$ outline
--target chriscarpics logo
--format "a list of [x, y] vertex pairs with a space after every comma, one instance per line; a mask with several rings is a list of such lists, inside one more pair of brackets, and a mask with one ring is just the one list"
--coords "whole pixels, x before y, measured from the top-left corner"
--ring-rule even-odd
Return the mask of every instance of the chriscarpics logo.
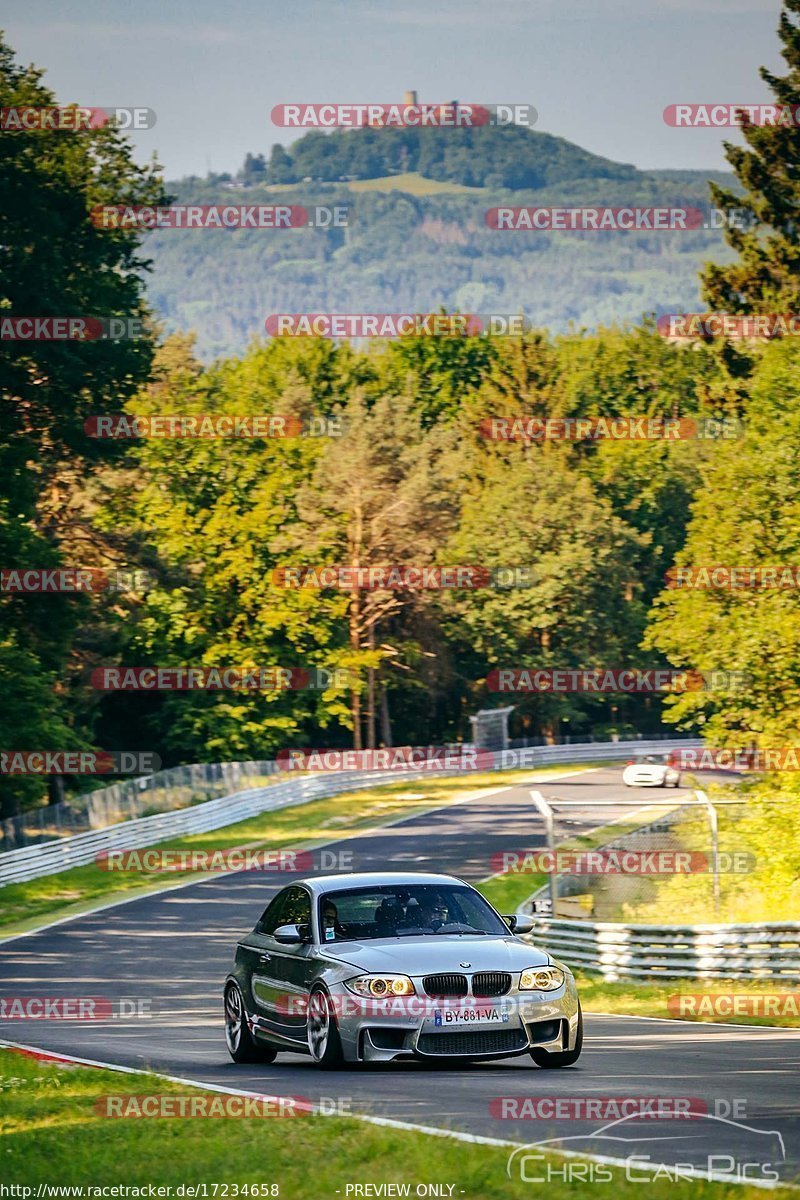
[[768, 1188], [780, 1181], [786, 1158], [784, 1139], [779, 1129], [761, 1129], [734, 1119], [711, 1114], [704, 1103], [699, 1111], [690, 1110], [656, 1116], [638, 1113], [609, 1122], [591, 1131], [537, 1141], [516, 1147], [507, 1160], [507, 1176], [528, 1184], [605, 1182], [651, 1183], [659, 1181], [705, 1180], [715, 1182], [749, 1183]]

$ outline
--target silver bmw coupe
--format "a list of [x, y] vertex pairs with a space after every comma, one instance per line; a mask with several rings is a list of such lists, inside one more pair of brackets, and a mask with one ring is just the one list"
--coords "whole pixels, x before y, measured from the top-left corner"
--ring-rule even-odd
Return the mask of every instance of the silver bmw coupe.
[[345, 1064], [408, 1059], [485, 1060], [527, 1054], [542, 1068], [574, 1065], [582, 1051], [583, 1021], [574, 979], [568, 968], [519, 937], [532, 927], [527, 918], [499, 915], [475, 888], [449, 875], [414, 873], [365, 873], [311, 878], [294, 882], [276, 894], [251, 933], [238, 942], [234, 966], [224, 986], [225, 1037], [235, 1062], [272, 1062], [280, 1051], [309, 1054], [318, 1067], [331, 1070]]

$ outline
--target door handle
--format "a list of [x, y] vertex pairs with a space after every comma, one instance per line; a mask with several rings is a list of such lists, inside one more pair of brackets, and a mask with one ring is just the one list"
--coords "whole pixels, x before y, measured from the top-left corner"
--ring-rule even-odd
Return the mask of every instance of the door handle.
[[261, 952], [258, 957], [258, 961], [261, 963], [265, 963], [271, 961], [271, 955], [265, 952]]

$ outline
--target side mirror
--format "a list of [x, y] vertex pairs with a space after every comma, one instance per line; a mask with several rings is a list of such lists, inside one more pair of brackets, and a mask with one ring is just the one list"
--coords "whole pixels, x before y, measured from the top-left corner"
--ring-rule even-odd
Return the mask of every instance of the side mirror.
[[529, 933], [533, 930], [535, 922], [532, 918], [516, 914], [511, 915], [504, 915], [503, 918], [507, 923], [512, 933], [516, 935]]
[[286, 924], [276, 928], [272, 935], [276, 941], [282, 944], [301, 944], [307, 939], [302, 932], [309, 927], [292, 924]]

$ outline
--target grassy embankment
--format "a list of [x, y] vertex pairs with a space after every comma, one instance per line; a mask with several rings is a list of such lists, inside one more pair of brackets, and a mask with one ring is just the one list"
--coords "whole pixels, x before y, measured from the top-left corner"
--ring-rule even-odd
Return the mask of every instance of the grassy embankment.
[[[159, 1095], [209, 1097], [219, 1102], [225, 1098], [144, 1074], [123, 1074], [91, 1068], [62, 1068], [0, 1049], [0, 1089], [3, 1114], [0, 1118], [0, 1174], [5, 1184], [36, 1189], [38, 1185], [73, 1186], [207, 1186], [207, 1197], [270, 1195], [269, 1185], [277, 1185], [280, 1200], [301, 1200], [345, 1197], [348, 1185], [389, 1183], [405, 1186], [413, 1196], [418, 1184], [453, 1184], [453, 1195], [484, 1200], [530, 1199], [531, 1184], [506, 1175], [508, 1148], [473, 1144], [399, 1129], [380, 1127], [342, 1116], [216, 1118], [182, 1117], [105, 1117], [106, 1097]], [[673, 1181], [663, 1177], [647, 1186], [647, 1194], [658, 1200], [753, 1200], [764, 1193], [752, 1187], [692, 1180]], [[567, 1182], [556, 1177], [547, 1186], [548, 1198], [566, 1200], [594, 1196], [593, 1183]], [[627, 1181], [621, 1167], [612, 1169], [619, 1200], [640, 1200], [641, 1184]], [[781, 1200], [791, 1193], [782, 1189], [771, 1193]], [[547, 1135], [531, 1128], [530, 1141]], [[564, 1160], [553, 1159], [554, 1166], [563, 1171]], [[262, 1184], [258, 1193], [248, 1190]]]

